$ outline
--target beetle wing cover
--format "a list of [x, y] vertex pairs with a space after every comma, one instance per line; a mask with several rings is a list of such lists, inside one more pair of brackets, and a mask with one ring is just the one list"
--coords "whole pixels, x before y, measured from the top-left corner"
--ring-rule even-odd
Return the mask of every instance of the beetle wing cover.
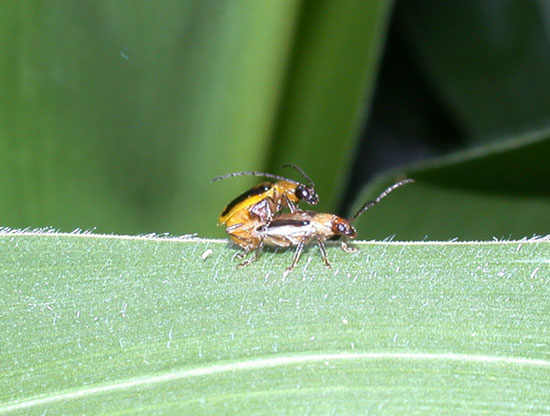
[[218, 224], [228, 224], [234, 215], [244, 210], [247, 212], [252, 207], [260, 202], [268, 196], [269, 196], [273, 188], [272, 183], [268, 182], [264, 182], [250, 189], [237, 197], [225, 207], [218, 220]]

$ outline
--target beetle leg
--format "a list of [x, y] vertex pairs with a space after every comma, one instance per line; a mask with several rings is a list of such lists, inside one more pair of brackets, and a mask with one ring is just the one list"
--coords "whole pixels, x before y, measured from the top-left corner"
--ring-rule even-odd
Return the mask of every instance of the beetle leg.
[[244, 238], [236, 234], [230, 234], [230, 236], [236, 244], [243, 248], [245, 251], [237, 255], [238, 258], [244, 258], [251, 251], [257, 247], [255, 241], [250, 239]]
[[288, 207], [291, 213], [293, 213], [299, 210], [299, 208], [291, 201], [290, 200], [286, 195], [282, 196], [284, 197], [286, 204]]
[[230, 235], [231, 235], [237, 230], [244, 225], [242, 224], [244, 223], [236, 223], [226, 228], [226, 233]]
[[254, 224], [251, 222], [247, 224], [243, 224], [239, 223], [227, 228], [226, 231], [235, 244], [239, 246], [244, 249], [244, 253], [241, 253], [237, 255], [240, 258], [244, 258], [251, 251], [258, 247], [259, 240], [251, 235], [250, 230]]
[[251, 251], [242, 251], [244, 252], [240, 252], [235, 255], [236, 258], [240, 259], [244, 259], [250, 252]]
[[293, 269], [296, 265], [298, 262], [304, 247], [304, 242], [302, 241], [300, 241], [297, 246], [293, 260], [291, 264], [287, 269], [287, 273], [293, 270]]
[[331, 268], [331, 266], [328, 260], [328, 257], [326, 252], [326, 248], [324, 242], [321, 238], [318, 237], [317, 239], [318, 245], [322, 255], [323, 260], [327, 268]]
[[[237, 268], [243, 268], [250, 264], [251, 263], [259, 259], [263, 248], [263, 240], [259, 242], [259, 243], [255, 250], [254, 256], [252, 256], [245, 260], [241, 263], [237, 265]], [[244, 254], [248, 254], [246, 251]]]
[[360, 250], [354, 247], [348, 246], [346, 241], [344, 240], [342, 240], [341, 245], [342, 250], [347, 253], [354, 253]]
[[249, 213], [254, 217], [260, 220], [265, 221], [271, 221], [273, 216], [279, 209], [271, 197], [266, 197], [264, 200], [259, 202], [251, 208], [249, 209]]
[[241, 260], [247, 257], [251, 251], [251, 249], [247, 247], [243, 247], [244, 251], [241, 251], [237, 252], [232, 256], [232, 260], [234, 260], [236, 258]]

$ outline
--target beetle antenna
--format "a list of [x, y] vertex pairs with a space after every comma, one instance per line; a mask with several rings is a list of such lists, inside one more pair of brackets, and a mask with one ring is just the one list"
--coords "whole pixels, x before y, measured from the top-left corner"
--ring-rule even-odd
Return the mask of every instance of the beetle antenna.
[[300, 167], [299, 166], [292, 163], [287, 163], [289, 164], [283, 164], [282, 166], [283, 168], [288, 167], [294, 168], [296, 170], [309, 181], [310, 185], [310, 186], [313, 190], [315, 187], [314, 183], [310, 176]]
[[373, 206], [377, 204], [390, 193], [396, 189], [406, 184], [414, 182], [414, 179], [406, 179], [398, 182], [384, 190], [375, 200], [366, 202], [359, 210], [349, 221], [352, 222], [358, 217], [365, 211]]
[[236, 172], [216, 177], [211, 180], [212, 183], [220, 180], [232, 177], [241, 176], [257, 176], [270, 178], [280, 180], [288, 181], [294, 183], [299, 183], [295, 181], [281, 176], [268, 173], [259, 172], [253, 171], [244, 171], [240, 172]]

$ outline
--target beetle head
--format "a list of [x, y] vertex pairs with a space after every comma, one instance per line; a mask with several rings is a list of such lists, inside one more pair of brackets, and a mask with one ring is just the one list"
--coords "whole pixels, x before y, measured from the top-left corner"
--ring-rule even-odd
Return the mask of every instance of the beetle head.
[[335, 217], [331, 224], [331, 231], [337, 236], [344, 236], [352, 239], [356, 237], [357, 233], [355, 229], [348, 220], [339, 217]]
[[295, 195], [298, 200], [302, 200], [307, 203], [311, 205], [315, 205], [319, 202], [319, 198], [315, 191], [313, 186], [307, 186], [299, 183], [295, 190]]

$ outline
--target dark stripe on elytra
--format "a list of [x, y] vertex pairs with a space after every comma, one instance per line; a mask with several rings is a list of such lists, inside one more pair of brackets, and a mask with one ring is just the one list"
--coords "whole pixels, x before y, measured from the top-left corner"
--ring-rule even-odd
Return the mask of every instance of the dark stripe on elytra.
[[275, 220], [270, 223], [269, 222], [268, 228], [273, 228], [277, 227], [290, 226], [300, 227], [305, 226], [310, 224], [310, 220], [308, 220], [283, 219], [285, 220]]
[[264, 193], [268, 191], [272, 188], [273, 184], [269, 182], [265, 182], [254, 187], [237, 197], [227, 205], [221, 215], [222, 217], [229, 213], [235, 206], [252, 196], [258, 195]]

